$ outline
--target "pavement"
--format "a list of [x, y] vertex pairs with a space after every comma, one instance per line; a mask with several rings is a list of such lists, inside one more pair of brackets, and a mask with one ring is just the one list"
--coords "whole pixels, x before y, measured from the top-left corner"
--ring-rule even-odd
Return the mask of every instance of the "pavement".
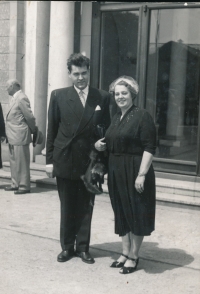
[[60, 205], [57, 193], [58, 191], [33, 187], [30, 194], [16, 195], [12, 192], [5, 192], [4, 188], [8, 183], [0, 182], [0, 273], [0, 294], [119, 294], [123, 293], [144, 294], [156, 294], [161, 293], [172, 294], [176, 293], [187, 294], [192, 293], [196, 294], [200, 293], [200, 211], [187, 208], [172, 207], [158, 204], [156, 210], [156, 227], [151, 236], [145, 237], [140, 252], [140, 259], [138, 270], [132, 274], [124, 275], [120, 274], [118, 269], [109, 268], [110, 263], [118, 257], [121, 251], [121, 239], [114, 232], [114, 218], [108, 195], [104, 194], [96, 196], [92, 225], [91, 243], [90, 252], [95, 259], [95, 263], [91, 265], [82, 262], [80, 258], [76, 257], [67, 262], [57, 263], [57, 256], [61, 250], [59, 240]]

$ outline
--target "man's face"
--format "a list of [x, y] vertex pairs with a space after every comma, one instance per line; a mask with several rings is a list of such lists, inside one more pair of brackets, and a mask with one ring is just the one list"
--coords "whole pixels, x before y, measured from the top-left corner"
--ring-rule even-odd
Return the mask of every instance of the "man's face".
[[13, 94], [13, 85], [9, 83], [7, 83], [6, 86], [6, 90], [11, 97]]
[[80, 67], [79, 67], [72, 65], [72, 68], [70, 73], [69, 71], [69, 76], [71, 79], [73, 83], [77, 88], [81, 90], [85, 89], [88, 84], [89, 78], [89, 71], [86, 66]]

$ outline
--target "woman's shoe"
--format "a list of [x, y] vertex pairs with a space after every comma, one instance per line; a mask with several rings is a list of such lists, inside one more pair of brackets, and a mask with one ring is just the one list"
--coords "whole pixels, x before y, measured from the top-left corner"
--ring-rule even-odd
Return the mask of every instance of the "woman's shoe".
[[[121, 262], [115, 261], [110, 265], [110, 267], [115, 268], [122, 268], [124, 266], [125, 262]], [[123, 254], [120, 255], [123, 256], [127, 259], [128, 259], [128, 256], [127, 256]]]
[[127, 258], [133, 261], [135, 261], [135, 263], [136, 263], [134, 267], [127, 267], [123, 266], [120, 270], [119, 273], [123, 274], [127, 274], [132, 273], [137, 269], [137, 266], [139, 262], [139, 258], [135, 259], [131, 258]]

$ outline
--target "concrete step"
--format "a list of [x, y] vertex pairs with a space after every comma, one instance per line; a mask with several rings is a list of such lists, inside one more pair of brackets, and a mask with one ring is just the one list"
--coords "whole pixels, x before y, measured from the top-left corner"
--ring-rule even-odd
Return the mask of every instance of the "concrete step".
[[[196, 197], [200, 197], [200, 184], [199, 177], [195, 177], [179, 175], [167, 174], [156, 172], [156, 189], [157, 193], [160, 193], [176, 195], [182, 195]], [[38, 175], [42, 176], [46, 179], [45, 164], [31, 163], [30, 167], [31, 169], [31, 175]], [[11, 172], [10, 171], [10, 164], [7, 160], [7, 162], [3, 162], [3, 170]], [[107, 176], [105, 176], [105, 184], [107, 188]]]
[[35, 163], [38, 164], [42, 165], [46, 165], [46, 157], [41, 154], [40, 155], [36, 155], [35, 158]]
[[198, 197], [200, 198], [200, 183], [195, 182], [183, 181], [167, 179], [157, 178], [156, 176], [156, 191], [158, 192], [170, 194], [183, 195], [187, 196]]
[[[31, 186], [34, 186], [53, 190], [57, 190], [57, 188], [56, 179], [50, 179], [41, 175], [36, 175], [31, 173]], [[0, 169], [0, 180], [10, 183], [11, 181], [11, 176], [9, 171], [6, 171], [2, 169]]]
[[189, 196], [176, 194], [172, 194], [159, 192], [156, 192], [156, 199], [157, 203], [162, 204], [160, 205], [165, 205], [182, 208], [188, 208], [198, 210], [200, 210], [200, 198], [198, 197]]
[[[198, 210], [200, 210], [200, 197], [188, 195], [172, 194], [158, 191], [158, 187], [157, 189], [156, 196], [156, 200], [158, 204], [172, 206], [172, 207], [187, 208]], [[31, 172], [31, 186], [35, 186], [37, 187], [44, 188], [52, 190], [57, 190], [57, 187], [55, 177], [54, 179], [50, 179], [45, 176], [41, 175], [36, 175]], [[2, 178], [2, 181], [10, 183], [11, 177], [9, 172], [2, 169], [0, 169], [0, 181]], [[106, 194], [109, 198], [108, 192], [108, 188], [106, 184], [102, 186], [105, 196]], [[180, 189], [179, 192], [181, 191]]]
[[[45, 166], [44, 164], [31, 163], [30, 165], [31, 175], [39, 175], [45, 177], [46, 177]], [[9, 172], [10, 172], [10, 162], [6, 161], [7, 162], [3, 162], [3, 170]]]
[[[186, 208], [190, 207], [191, 209], [200, 210], [200, 197], [197, 197], [189, 195], [190, 196], [185, 195], [165, 193], [161, 191], [157, 191], [160, 189], [156, 187], [156, 202], [162, 205], [165, 205], [182, 208]], [[106, 184], [102, 185], [102, 186], [104, 193], [108, 194], [108, 188]]]

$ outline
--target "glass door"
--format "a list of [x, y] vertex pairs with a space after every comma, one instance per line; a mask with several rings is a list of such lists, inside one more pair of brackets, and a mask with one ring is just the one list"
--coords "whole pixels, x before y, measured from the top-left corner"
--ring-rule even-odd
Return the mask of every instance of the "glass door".
[[189, 173], [195, 172], [197, 164], [199, 107], [200, 58], [200, 28], [199, 24], [200, 16], [200, 8], [190, 9], [165, 9], [151, 10], [150, 17], [147, 72], [146, 97], [146, 104], [145, 108], [150, 112], [154, 119], [156, 124], [158, 141], [158, 146], [156, 154], [154, 167], [158, 170], [174, 172]]
[[[114, 12], [108, 11], [102, 13], [101, 20], [101, 40], [100, 63], [100, 88], [108, 91], [110, 84], [117, 78], [122, 75], [126, 75], [131, 76], [136, 79], [137, 67], [137, 59], [138, 35], [139, 11], [116, 11]], [[112, 101], [111, 112], [111, 116], [115, 113], [117, 107], [114, 101]]]
[[[109, 85], [113, 80], [122, 75], [130, 75], [138, 81], [140, 89], [137, 102], [137, 106], [146, 108], [150, 113], [155, 121], [157, 132], [157, 150], [154, 159], [154, 168], [158, 171], [194, 175], [199, 174], [200, 168], [200, 150], [199, 145], [200, 131], [199, 126], [200, 122], [199, 109], [200, 61], [200, 5], [186, 5], [180, 4], [151, 2], [113, 3], [102, 2], [102, 4], [94, 4], [93, 14], [91, 60], [92, 60], [91, 75], [92, 85], [108, 91]], [[112, 100], [111, 115], [116, 112], [116, 104]]]
[[101, 47], [100, 84], [102, 89], [108, 90], [110, 83], [117, 78], [122, 75], [128, 75], [136, 78], [137, 55], [138, 37], [138, 31], [139, 11], [127, 11], [109, 12], [102, 12], [102, 24], [101, 43]]

